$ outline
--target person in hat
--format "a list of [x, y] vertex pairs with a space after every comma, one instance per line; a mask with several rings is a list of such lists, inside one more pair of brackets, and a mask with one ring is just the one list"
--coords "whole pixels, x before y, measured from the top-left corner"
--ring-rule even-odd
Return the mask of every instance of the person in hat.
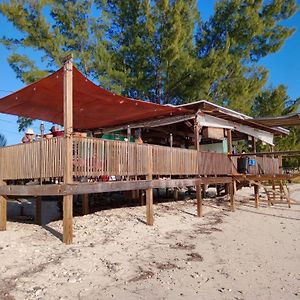
[[64, 132], [63, 131], [59, 131], [55, 125], [53, 125], [50, 130], [50, 131], [54, 138], [55, 137], [59, 137], [64, 135]]
[[30, 128], [29, 127], [25, 133], [25, 135], [22, 139], [22, 143], [30, 143], [34, 141], [34, 137], [35, 135], [33, 129]]

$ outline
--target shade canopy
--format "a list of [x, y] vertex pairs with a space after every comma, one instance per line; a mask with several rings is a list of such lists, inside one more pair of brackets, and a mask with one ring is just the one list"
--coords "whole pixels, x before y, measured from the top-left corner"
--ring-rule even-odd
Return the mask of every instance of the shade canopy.
[[[179, 108], [160, 105], [139, 100], [135, 100], [114, 94], [96, 85], [88, 79], [73, 66], [73, 127], [79, 130], [89, 130], [109, 127], [124, 124], [129, 124], [136, 121], [187, 114], [191, 112], [184, 108]], [[43, 120], [62, 125], [64, 116], [63, 107], [63, 85], [64, 69], [62, 68], [49, 76], [25, 87], [24, 88], [5, 97], [0, 100], [0, 113], [3, 113]]]

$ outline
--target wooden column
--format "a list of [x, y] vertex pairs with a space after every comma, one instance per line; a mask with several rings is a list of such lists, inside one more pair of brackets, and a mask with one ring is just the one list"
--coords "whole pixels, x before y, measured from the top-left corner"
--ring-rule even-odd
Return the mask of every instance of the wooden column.
[[[0, 195], [0, 231], [4, 231], [6, 230], [7, 218], [7, 200], [6, 196], [2, 195]], [[0, 178], [0, 185], [5, 185], [5, 184]]]
[[[146, 209], [147, 225], [153, 225], [154, 221], [153, 212], [153, 190], [154, 189], [150, 188], [146, 190]], [[147, 180], [152, 180], [153, 168], [153, 164], [152, 147], [150, 144], [148, 147], [148, 171]]]
[[42, 201], [41, 196], [37, 196], [39, 197], [36, 197], [35, 202], [36, 202], [35, 209], [35, 223], [38, 225], [42, 225]]
[[87, 194], [83, 194], [82, 197], [82, 215], [86, 215], [89, 214], [89, 195]]
[[179, 192], [178, 188], [174, 188], [174, 190], [173, 197], [175, 201], [178, 201], [179, 197]]
[[202, 197], [201, 185], [202, 184], [198, 183], [196, 185], [196, 189], [197, 205], [197, 215], [198, 217], [202, 217], [203, 215]]
[[232, 131], [231, 129], [227, 129], [227, 146], [228, 150], [227, 148], [229, 154], [232, 154]]
[[252, 152], [255, 153], [256, 153], [256, 138], [254, 137], [252, 137]]
[[[200, 176], [200, 143], [201, 139], [200, 136], [200, 132], [201, 128], [199, 123], [198, 122], [197, 117], [197, 113], [195, 118], [194, 125], [194, 138], [195, 142], [194, 143], [194, 147], [197, 151], [197, 162], [198, 176]], [[200, 183], [197, 183], [196, 185], [196, 189], [197, 209], [197, 216], [199, 217], [203, 217], [202, 192]], [[205, 184], [203, 187], [203, 191], [205, 192]]]
[[[73, 179], [73, 144], [72, 140], [73, 128], [73, 70], [72, 55], [65, 58], [64, 67], [64, 121], [65, 157], [64, 179], [64, 183], [68, 184], [72, 183]], [[73, 195], [65, 195], [63, 198], [63, 242], [66, 244], [71, 244], [73, 240]]]
[[230, 208], [233, 213], [235, 210], [235, 181], [233, 181], [233, 182], [229, 184], [229, 188], [230, 202]]
[[259, 208], [259, 187], [258, 185], [254, 185], [255, 200], [255, 208]]

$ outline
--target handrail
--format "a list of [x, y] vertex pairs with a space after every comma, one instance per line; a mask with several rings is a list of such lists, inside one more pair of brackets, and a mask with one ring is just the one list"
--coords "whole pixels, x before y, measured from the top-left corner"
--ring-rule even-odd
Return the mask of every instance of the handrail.
[[284, 156], [282, 157], [289, 156], [300, 156], [300, 151], [296, 150], [292, 150], [294, 151], [282, 151], [264, 152], [257, 152], [243, 153], [233, 154], [229, 153], [228, 156], [234, 156], [232, 157], [239, 156], [260, 156], [269, 155]]

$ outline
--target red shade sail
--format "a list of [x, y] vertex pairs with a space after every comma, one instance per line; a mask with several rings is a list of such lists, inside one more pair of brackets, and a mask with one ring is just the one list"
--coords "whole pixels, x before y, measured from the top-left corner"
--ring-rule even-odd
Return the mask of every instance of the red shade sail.
[[[184, 108], [169, 107], [142, 101], [130, 99], [122, 96], [116, 95], [96, 85], [89, 80], [73, 66], [73, 128], [85, 130], [103, 128], [125, 124], [129, 124], [133, 122], [173, 115], [183, 115], [191, 112]], [[3, 113], [43, 120], [58, 124], [63, 125], [63, 83], [64, 69], [62, 68], [47, 77], [27, 86], [24, 88], [5, 97], [0, 100], [0, 112]]]

